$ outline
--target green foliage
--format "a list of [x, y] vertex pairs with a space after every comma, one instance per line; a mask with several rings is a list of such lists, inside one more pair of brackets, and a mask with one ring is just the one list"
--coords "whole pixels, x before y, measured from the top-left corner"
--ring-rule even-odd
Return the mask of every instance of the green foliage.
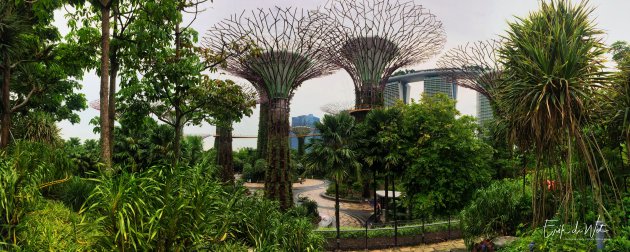
[[[0, 152], [0, 240], [6, 244], [17, 245], [24, 241], [19, 240], [16, 232], [23, 219], [32, 211], [36, 209], [38, 200], [41, 200], [42, 192], [47, 194], [51, 186], [64, 179], [71, 176], [73, 169], [72, 162], [65, 156], [63, 152], [46, 144], [38, 143], [17, 141], [6, 152]], [[5, 245], [0, 244], [0, 248]]]
[[76, 92], [81, 86], [75, 79], [80, 79], [83, 75], [83, 70], [87, 63], [83, 58], [74, 56], [82, 52], [69, 43], [61, 42], [61, 37], [57, 28], [51, 25], [54, 15], [54, 10], [62, 6], [60, 1], [45, 0], [32, 3], [11, 0], [2, 2], [0, 6], [2, 32], [2, 39], [0, 39], [0, 60], [10, 66], [7, 72], [10, 76], [10, 107], [3, 109], [24, 116], [32, 111], [50, 114], [52, 121], [59, 121], [67, 119], [73, 123], [79, 122], [79, 116], [74, 112], [87, 108], [84, 95]]
[[19, 222], [24, 216], [33, 206], [39, 193], [38, 189], [31, 176], [23, 171], [18, 170], [17, 165], [13, 159], [6, 159], [2, 158], [0, 161], [0, 232], [0, 248], [4, 248], [2, 243], [11, 244], [16, 240], [15, 228]]
[[413, 103], [407, 106], [401, 106], [402, 114], [402, 125], [398, 128], [392, 129], [401, 132], [397, 148], [402, 148], [406, 166], [401, 177], [410, 205], [414, 214], [427, 215], [441, 214], [463, 208], [471, 198], [473, 193], [476, 189], [484, 187], [490, 180], [492, 173], [488, 162], [491, 158], [492, 148], [479, 138], [476, 133], [478, 128], [474, 118], [466, 116], [459, 117], [459, 113], [455, 108], [455, 102], [444, 95], [424, 96], [420, 103]]
[[322, 245], [321, 237], [312, 233], [311, 221], [301, 214], [294, 212], [286, 214], [279, 212], [277, 204], [257, 196], [247, 196], [245, 188], [224, 188], [213, 178], [209, 177], [203, 166], [170, 168], [166, 167], [155, 167], [141, 173], [130, 173], [124, 172], [114, 177], [100, 177], [92, 180], [97, 183], [83, 210], [88, 216], [96, 220], [101, 234], [96, 245], [105, 250], [120, 249], [169, 251], [211, 248], [221, 251], [228, 248], [241, 248], [243, 244], [264, 251], [276, 250], [293, 251], [318, 250]]
[[187, 166], [194, 166], [201, 161], [203, 153], [203, 138], [199, 136], [185, 136], [182, 142], [182, 165]]
[[64, 150], [77, 168], [76, 175], [86, 176], [89, 173], [98, 171], [100, 166], [99, 162], [100, 148], [99, 143], [95, 140], [87, 140], [82, 144], [78, 138], [72, 138], [64, 143]]
[[98, 246], [105, 250], [113, 250], [117, 248], [121, 250], [145, 250], [154, 248], [154, 244], [150, 243], [155, 239], [158, 225], [156, 221], [161, 212], [155, 210], [160, 201], [159, 192], [161, 188], [156, 180], [130, 173], [123, 173], [115, 177], [111, 178], [103, 176], [92, 179], [96, 184], [95, 188], [88, 198], [84, 208], [80, 211], [94, 218], [101, 234], [98, 238]]
[[526, 236], [521, 237], [517, 240], [501, 250], [502, 251], [515, 252], [530, 251], [529, 249], [530, 243], [534, 242], [534, 251], [566, 251], [570, 252], [575, 251], [594, 251], [596, 248], [595, 240], [586, 240], [580, 239], [576, 240], [570, 239], [550, 238], [546, 238], [542, 228], [538, 228], [533, 231], [529, 231]]
[[336, 115], [325, 115], [322, 122], [317, 122], [315, 126], [320, 133], [320, 138], [314, 138], [308, 147], [310, 151], [306, 157], [307, 164], [313, 169], [326, 171], [332, 179], [338, 183], [342, 181], [352, 173], [355, 173], [358, 178], [360, 166], [356, 158], [356, 154], [353, 148], [351, 138], [354, 128], [354, 118], [347, 113], [341, 113]]
[[92, 181], [78, 176], [74, 176], [66, 181], [62, 183], [52, 186], [45, 197], [60, 201], [73, 211], [79, 212], [81, 208], [87, 200], [89, 196], [95, 187], [95, 183]]
[[258, 182], [264, 180], [266, 169], [267, 171], [267, 164], [265, 159], [258, 159], [253, 166], [247, 163], [244, 165], [243, 170], [243, 178], [247, 181], [251, 180], [253, 182]]
[[[594, 117], [601, 108], [601, 101], [607, 99], [601, 96], [601, 90], [610, 80], [609, 74], [605, 72], [603, 63], [607, 49], [603, 43], [604, 31], [596, 27], [592, 17], [594, 9], [585, 2], [574, 4], [567, 0], [559, 0], [548, 2], [541, 2], [539, 10], [531, 13], [526, 17], [510, 23], [502, 46], [497, 52], [503, 66], [503, 79], [498, 87], [498, 105], [504, 113], [504, 123], [509, 141], [524, 150], [531, 150], [537, 160], [534, 172], [534, 191], [543, 189], [539, 180], [552, 179], [564, 182], [561, 192], [568, 199], [548, 207], [544, 197], [534, 199], [534, 226], [539, 225], [547, 217], [543, 209], [551, 209], [560, 203], [565, 211], [563, 217], [578, 220], [574, 212], [568, 210], [573, 208], [576, 203], [570, 196], [575, 188], [581, 189], [592, 188], [599, 213], [605, 215], [601, 181], [603, 176], [610, 178], [610, 170], [606, 164], [598, 164], [596, 159], [601, 156], [597, 139], [587, 129], [595, 122]], [[577, 183], [582, 177], [590, 178], [588, 183]], [[599, 170], [604, 171], [600, 176]]]
[[611, 50], [613, 55], [612, 59], [620, 65], [622, 65], [630, 59], [630, 45], [625, 41], [615, 41], [611, 46]]
[[[447, 224], [428, 225], [423, 228], [421, 224], [419, 225], [405, 225], [407, 226], [399, 225], [398, 228], [398, 237], [411, 236], [420, 236], [424, 233], [445, 231], [449, 229]], [[388, 226], [384, 227], [377, 227], [372, 229], [368, 229], [367, 235], [369, 238], [390, 237], [394, 237], [395, 235], [393, 226]], [[342, 226], [340, 237], [343, 238], [365, 238], [365, 229], [343, 228]], [[320, 228], [318, 233], [322, 233], [323, 236], [328, 239], [335, 238], [334, 233], [331, 228]], [[453, 222], [451, 228], [455, 228], [456, 222]]]
[[308, 218], [315, 224], [319, 223], [320, 219], [320, 216], [318, 210], [318, 206], [317, 202], [306, 197], [302, 197], [300, 198], [299, 199], [299, 206], [292, 208], [291, 211], [297, 212], [299, 213], [295, 213], [296, 217], [306, 217]]
[[526, 223], [531, 220], [532, 216], [531, 202], [532, 198], [531, 191], [529, 187], [523, 192], [523, 180], [506, 180], [493, 181], [488, 187], [476, 191], [469, 205], [461, 212], [461, 220], [462, 230], [465, 242], [470, 247], [480, 238], [486, 238], [491, 239], [497, 236], [516, 235], [516, 229], [522, 223]]
[[[313, 232], [313, 227], [310, 219], [302, 217], [298, 218], [290, 211], [286, 213], [281, 213], [277, 202], [270, 201], [261, 197], [245, 197], [232, 207], [242, 209], [239, 211], [232, 211], [239, 214], [238, 226], [242, 233], [239, 237], [243, 237], [248, 243], [258, 251], [321, 251], [324, 242], [323, 237]], [[216, 221], [225, 221], [220, 218]]]
[[22, 219], [17, 227], [18, 232], [17, 237], [19, 241], [19, 248], [23, 251], [85, 251], [91, 249], [94, 244], [93, 237], [97, 234], [89, 222], [85, 222], [83, 218], [77, 213], [72, 211], [59, 202], [45, 200], [40, 202], [37, 206]]
[[46, 143], [52, 145], [60, 145], [62, 141], [60, 134], [60, 130], [57, 126], [52, 116], [42, 112], [34, 112], [16, 118], [13, 123], [12, 128], [13, 137], [16, 139], [28, 141]]

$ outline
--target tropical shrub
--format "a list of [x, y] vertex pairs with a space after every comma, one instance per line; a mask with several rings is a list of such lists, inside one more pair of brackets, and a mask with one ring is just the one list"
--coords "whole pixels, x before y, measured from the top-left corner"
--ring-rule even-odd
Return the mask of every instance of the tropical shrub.
[[94, 219], [100, 230], [96, 246], [106, 250], [149, 250], [153, 249], [158, 226], [157, 220], [162, 212], [157, 211], [160, 201], [160, 184], [152, 178], [142, 176], [138, 174], [124, 172], [114, 177], [109, 177], [102, 175], [98, 178], [90, 179], [97, 184], [88, 198], [81, 212]]
[[57, 185], [51, 186], [46, 196], [48, 198], [58, 200], [74, 211], [78, 212], [86, 201], [92, 191], [95, 187], [95, 183], [88, 179], [77, 176], [73, 176], [73, 177], [66, 181]]
[[203, 250], [211, 248], [215, 251], [225, 251], [229, 248], [240, 250], [243, 246], [252, 247], [260, 251], [315, 251], [320, 249], [322, 244], [321, 237], [312, 232], [311, 218], [306, 216], [307, 211], [282, 213], [278, 209], [278, 204], [258, 196], [249, 196], [245, 187], [224, 187], [207, 173], [204, 166], [189, 167], [183, 166], [175, 168], [158, 166], [139, 173], [122, 172], [112, 177], [102, 175], [98, 178], [89, 179], [97, 184], [81, 211], [89, 218], [95, 220], [99, 230], [95, 246], [105, 250], [119, 249], [168, 251]]
[[13, 124], [12, 130], [14, 138], [25, 141], [29, 141], [45, 143], [51, 145], [60, 145], [63, 141], [60, 135], [60, 129], [57, 127], [56, 122], [52, 115], [44, 112], [34, 112], [24, 115], [15, 117]]
[[33, 208], [39, 195], [39, 191], [31, 176], [27, 173], [20, 171], [16, 168], [16, 163], [11, 159], [3, 159], [0, 159], [0, 249], [3, 249], [4, 244], [13, 244], [17, 241], [16, 232], [16, 227], [21, 219]]
[[17, 236], [19, 248], [24, 251], [86, 251], [92, 248], [94, 242], [93, 237], [97, 234], [89, 222], [85, 222], [83, 218], [77, 213], [67, 208], [64, 204], [53, 201], [43, 200], [38, 203], [34, 210], [30, 212], [22, 219], [17, 227]]
[[22, 141], [17, 141], [5, 152], [0, 153], [0, 239], [2, 243], [11, 246], [19, 244], [21, 241], [17, 235], [17, 228], [28, 213], [34, 210], [39, 200], [41, 200], [42, 192], [47, 193], [51, 186], [62, 182], [71, 177], [73, 169], [72, 163], [62, 151], [54, 148], [47, 144]]
[[292, 209], [291, 210], [295, 212], [302, 212], [294, 215], [297, 217], [306, 217], [308, 218], [315, 224], [319, 223], [320, 219], [317, 202], [306, 197], [302, 197], [298, 199], [300, 204]]
[[514, 180], [506, 179], [492, 182], [487, 188], [477, 190], [469, 204], [462, 210], [460, 219], [465, 243], [470, 247], [480, 238], [493, 238], [497, 236], [509, 235], [513, 236], [516, 235], [517, 228], [521, 223], [525, 223], [531, 221], [532, 215], [531, 202], [532, 198], [531, 191], [529, 187], [523, 193], [523, 184], [522, 180]]
[[391, 131], [399, 132], [397, 148], [405, 160], [399, 174], [408, 197], [406, 202], [411, 209], [414, 216], [441, 215], [451, 214], [467, 205], [475, 190], [487, 186], [492, 176], [492, 169], [489, 162], [492, 158], [492, 148], [477, 136], [478, 126], [474, 118], [460, 115], [455, 106], [456, 102], [443, 94], [433, 96], [424, 95], [419, 103], [413, 103], [409, 105], [399, 104], [402, 115], [401, 125]]
[[243, 177], [246, 181], [251, 180], [252, 182], [256, 182], [264, 180], [265, 174], [265, 172], [267, 168], [267, 164], [265, 159], [258, 159], [253, 166], [248, 164], [244, 165], [243, 170]]

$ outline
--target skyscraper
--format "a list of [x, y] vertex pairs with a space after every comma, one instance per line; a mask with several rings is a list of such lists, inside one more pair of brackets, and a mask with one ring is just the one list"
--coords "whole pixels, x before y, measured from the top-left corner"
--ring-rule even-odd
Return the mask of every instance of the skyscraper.
[[436, 76], [434, 77], [428, 77], [424, 79], [424, 93], [428, 95], [434, 95], [440, 93], [446, 94], [449, 98], [453, 99], [457, 99], [457, 86], [455, 82], [449, 83], [446, 77], [440, 76]]
[[487, 97], [479, 93], [477, 93], [477, 119], [479, 124], [482, 125], [493, 118], [493, 112], [488, 99]]
[[384, 97], [384, 106], [387, 107], [393, 106], [397, 100], [401, 100], [406, 103], [409, 101], [409, 84], [404, 82], [391, 82], [386, 85], [383, 93]]

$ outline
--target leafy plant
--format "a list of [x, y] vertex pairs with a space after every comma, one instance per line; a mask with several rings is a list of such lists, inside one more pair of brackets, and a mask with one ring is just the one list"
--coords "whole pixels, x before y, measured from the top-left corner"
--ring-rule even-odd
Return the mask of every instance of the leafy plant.
[[94, 244], [93, 238], [96, 234], [94, 229], [89, 221], [87, 221], [78, 214], [69, 209], [63, 204], [58, 202], [45, 200], [47, 201], [42, 201], [30, 212], [22, 219], [17, 227], [17, 237], [20, 242], [18, 244], [21, 250], [26, 251], [85, 251], [90, 249]]
[[159, 196], [160, 186], [156, 180], [150, 177], [144, 177], [131, 173], [124, 172], [114, 177], [109, 178], [102, 174], [99, 178], [90, 179], [97, 184], [88, 198], [81, 212], [93, 217], [101, 230], [97, 245], [106, 250], [149, 250], [154, 248], [154, 241], [158, 231], [158, 220], [162, 212], [158, 211], [161, 200]]
[[476, 191], [469, 205], [464, 208], [461, 213], [461, 224], [465, 243], [470, 247], [480, 238], [487, 238], [491, 239], [497, 236], [509, 235], [513, 236], [516, 235], [516, 228], [522, 223], [526, 223], [531, 220], [532, 216], [531, 201], [531, 188], [527, 188], [524, 193], [522, 181], [505, 179], [506, 180], [495, 181], [487, 187]]

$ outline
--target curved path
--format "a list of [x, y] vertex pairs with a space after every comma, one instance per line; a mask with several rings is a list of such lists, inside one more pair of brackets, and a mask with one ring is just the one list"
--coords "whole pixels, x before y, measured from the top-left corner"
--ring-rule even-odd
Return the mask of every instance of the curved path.
[[[302, 183], [293, 183], [293, 198], [296, 203], [299, 197], [306, 197], [317, 202], [320, 215], [326, 215], [334, 218], [335, 214], [335, 204], [334, 200], [327, 199], [322, 197], [321, 194], [324, 193], [330, 184], [330, 182], [325, 180], [311, 179], [307, 179]], [[372, 212], [372, 207], [367, 203], [360, 203], [340, 202], [340, 222], [341, 226], [356, 227], [362, 227], [365, 222]], [[264, 184], [260, 183], [245, 183], [244, 186], [251, 189], [260, 189], [264, 188]]]

